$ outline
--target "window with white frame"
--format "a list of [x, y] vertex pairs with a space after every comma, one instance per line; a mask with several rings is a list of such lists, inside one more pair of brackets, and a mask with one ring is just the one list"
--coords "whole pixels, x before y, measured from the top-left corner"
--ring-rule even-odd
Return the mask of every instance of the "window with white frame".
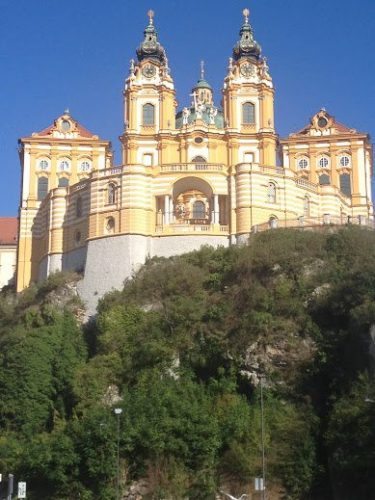
[[155, 123], [155, 109], [154, 105], [148, 103], [143, 106], [142, 111], [142, 121], [143, 125], [154, 125]]
[[346, 167], [350, 166], [351, 160], [350, 162], [350, 157], [347, 155], [342, 155], [339, 160], [339, 163], [341, 167]]
[[326, 157], [324, 156], [319, 159], [319, 167], [322, 168], [328, 168], [329, 164], [329, 159]]
[[59, 170], [62, 171], [68, 171], [70, 169], [70, 165], [68, 160], [61, 160], [59, 164]]
[[299, 159], [297, 165], [298, 163], [298, 168], [302, 170], [305, 169], [307, 169], [309, 166], [309, 162], [307, 158], [304, 157]]
[[43, 200], [47, 195], [48, 193], [48, 178], [46, 177], [41, 177], [38, 179], [37, 196], [39, 201]]
[[251, 124], [251, 125], [255, 124], [255, 106], [252, 102], [247, 102], [242, 105], [242, 120], [243, 124]]
[[276, 186], [273, 182], [269, 182], [267, 188], [267, 201], [270, 203], [276, 203]]
[[87, 172], [91, 169], [91, 165], [89, 161], [87, 160], [85, 160], [80, 163], [80, 171], [83, 172]]
[[114, 183], [110, 183], [108, 186], [107, 198], [107, 202], [108, 204], [112, 204], [116, 203], [116, 186]]
[[41, 159], [39, 162], [39, 169], [42, 170], [48, 170], [49, 166], [49, 161], [46, 159]]

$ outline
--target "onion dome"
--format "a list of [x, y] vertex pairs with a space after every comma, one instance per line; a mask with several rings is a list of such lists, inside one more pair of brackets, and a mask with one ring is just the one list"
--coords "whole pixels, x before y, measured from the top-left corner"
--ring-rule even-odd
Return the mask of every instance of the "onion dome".
[[200, 77], [196, 84], [192, 90], [192, 95], [195, 95], [197, 100], [202, 103], [207, 104], [213, 104], [213, 91], [212, 87], [205, 78], [204, 61], [201, 61], [201, 66]]
[[158, 41], [158, 36], [153, 22], [154, 14], [153, 10], [149, 10], [148, 13], [149, 18], [149, 22], [148, 26], [144, 29], [144, 39], [136, 51], [139, 62], [145, 59], [153, 59], [165, 64], [166, 55], [165, 57], [165, 50], [162, 45]]
[[243, 57], [248, 57], [253, 58], [258, 60], [260, 56], [261, 48], [254, 38], [252, 28], [249, 22], [249, 13], [250, 13], [248, 9], [244, 9], [243, 13], [244, 17], [244, 22], [240, 30], [240, 39], [235, 46], [233, 50], [233, 56], [236, 61]]

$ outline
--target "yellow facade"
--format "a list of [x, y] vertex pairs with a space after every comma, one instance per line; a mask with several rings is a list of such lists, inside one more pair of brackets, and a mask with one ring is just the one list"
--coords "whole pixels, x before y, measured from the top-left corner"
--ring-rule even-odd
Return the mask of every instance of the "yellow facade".
[[203, 66], [200, 78], [193, 89], [191, 106], [178, 110], [175, 90], [165, 51], [158, 40], [152, 13], [141, 44], [137, 50], [137, 61], [132, 60], [124, 89], [124, 129], [121, 136], [122, 160], [119, 166], [112, 165], [111, 145], [86, 130], [66, 112], [48, 129], [20, 140], [23, 180], [20, 214], [20, 228], [17, 287], [20, 291], [32, 281], [60, 269], [78, 269], [84, 271], [85, 280], [93, 265], [94, 241], [106, 248], [100, 272], [107, 277], [107, 289], [118, 285], [112, 274], [120, 250], [131, 266], [121, 271], [121, 259], [118, 268], [123, 280], [129, 276], [132, 265], [140, 263], [144, 255], [167, 255], [198, 247], [202, 244], [227, 245], [247, 240], [251, 232], [271, 227], [310, 226], [331, 223], [357, 222], [364, 225], [373, 219], [370, 185], [371, 150], [369, 137], [339, 123], [325, 110], [320, 110], [305, 128], [280, 141], [274, 127], [274, 88], [267, 61], [262, 55], [245, 10], [245, 18], [223, 82], [222, 108], [216, 106], [211, 86], [205, 79]]

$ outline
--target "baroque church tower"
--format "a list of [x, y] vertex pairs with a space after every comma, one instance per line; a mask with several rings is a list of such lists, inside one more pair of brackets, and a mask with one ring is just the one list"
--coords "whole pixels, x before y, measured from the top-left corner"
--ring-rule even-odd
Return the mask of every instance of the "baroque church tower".
[[[199, 79], [192, 87], [191, 104], [178, 110], [175, 90], [166, 52], [159, 40], [152, 10], [135, 58], [131, 60], [124, 88], [124, 126], [121, 136], [122, 156], [120, 165], [113, 165], [111, 144], [88, 131], [66, 111], [47, 129], [20, 140], [22, 182], [17, 286], [19, 290], [57, 270], [76, 270], [83, 274], [78, 288], [90, 312], [94, 311], [98, 298], [113, 288], [119, 288], [148, 257], [174, 255], [197, 249], [206, 244], [214, 246], [247, 242], [251, 233], [278, 227], [311, 228], [329, 224], [373, 224], [370, 182], [371, 172], [371, 142], [369, 136], [339, 123], [324, 108], [317, 112], [306, 127], [279, 142], [274, 123], [274, 87], [269, 68], [249, 21], [249, 11], [244, 9], [244, 17], [222, 86], [222, 108], [217, 104], [212, 86], [206, 79], [203, 62]], [[277, 164], [276, 151], [282, 147], [282, 165]]]

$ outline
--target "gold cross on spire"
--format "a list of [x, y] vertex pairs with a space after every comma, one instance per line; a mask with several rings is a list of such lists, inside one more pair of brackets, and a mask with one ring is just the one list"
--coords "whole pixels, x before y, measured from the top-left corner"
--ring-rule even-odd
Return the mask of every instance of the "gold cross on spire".
[[246, 8], [243, 10], [243, 14], [245, 19], [245, 23], [247, 24], [249, 20], [249, 18], [250, 12], [248, 8]]
[[204, 78], [204, 72], [205, 74], [204, 65], [204, 61], [202, 60], [200, 64], [201, 66], [200, 78], [203, 80]]
[[153, 19], [155, 14], [153, 10], [151, 9], [147, 12], [148, 18], [149, 16], [149, 22], [151, 26], [153, 23]]

